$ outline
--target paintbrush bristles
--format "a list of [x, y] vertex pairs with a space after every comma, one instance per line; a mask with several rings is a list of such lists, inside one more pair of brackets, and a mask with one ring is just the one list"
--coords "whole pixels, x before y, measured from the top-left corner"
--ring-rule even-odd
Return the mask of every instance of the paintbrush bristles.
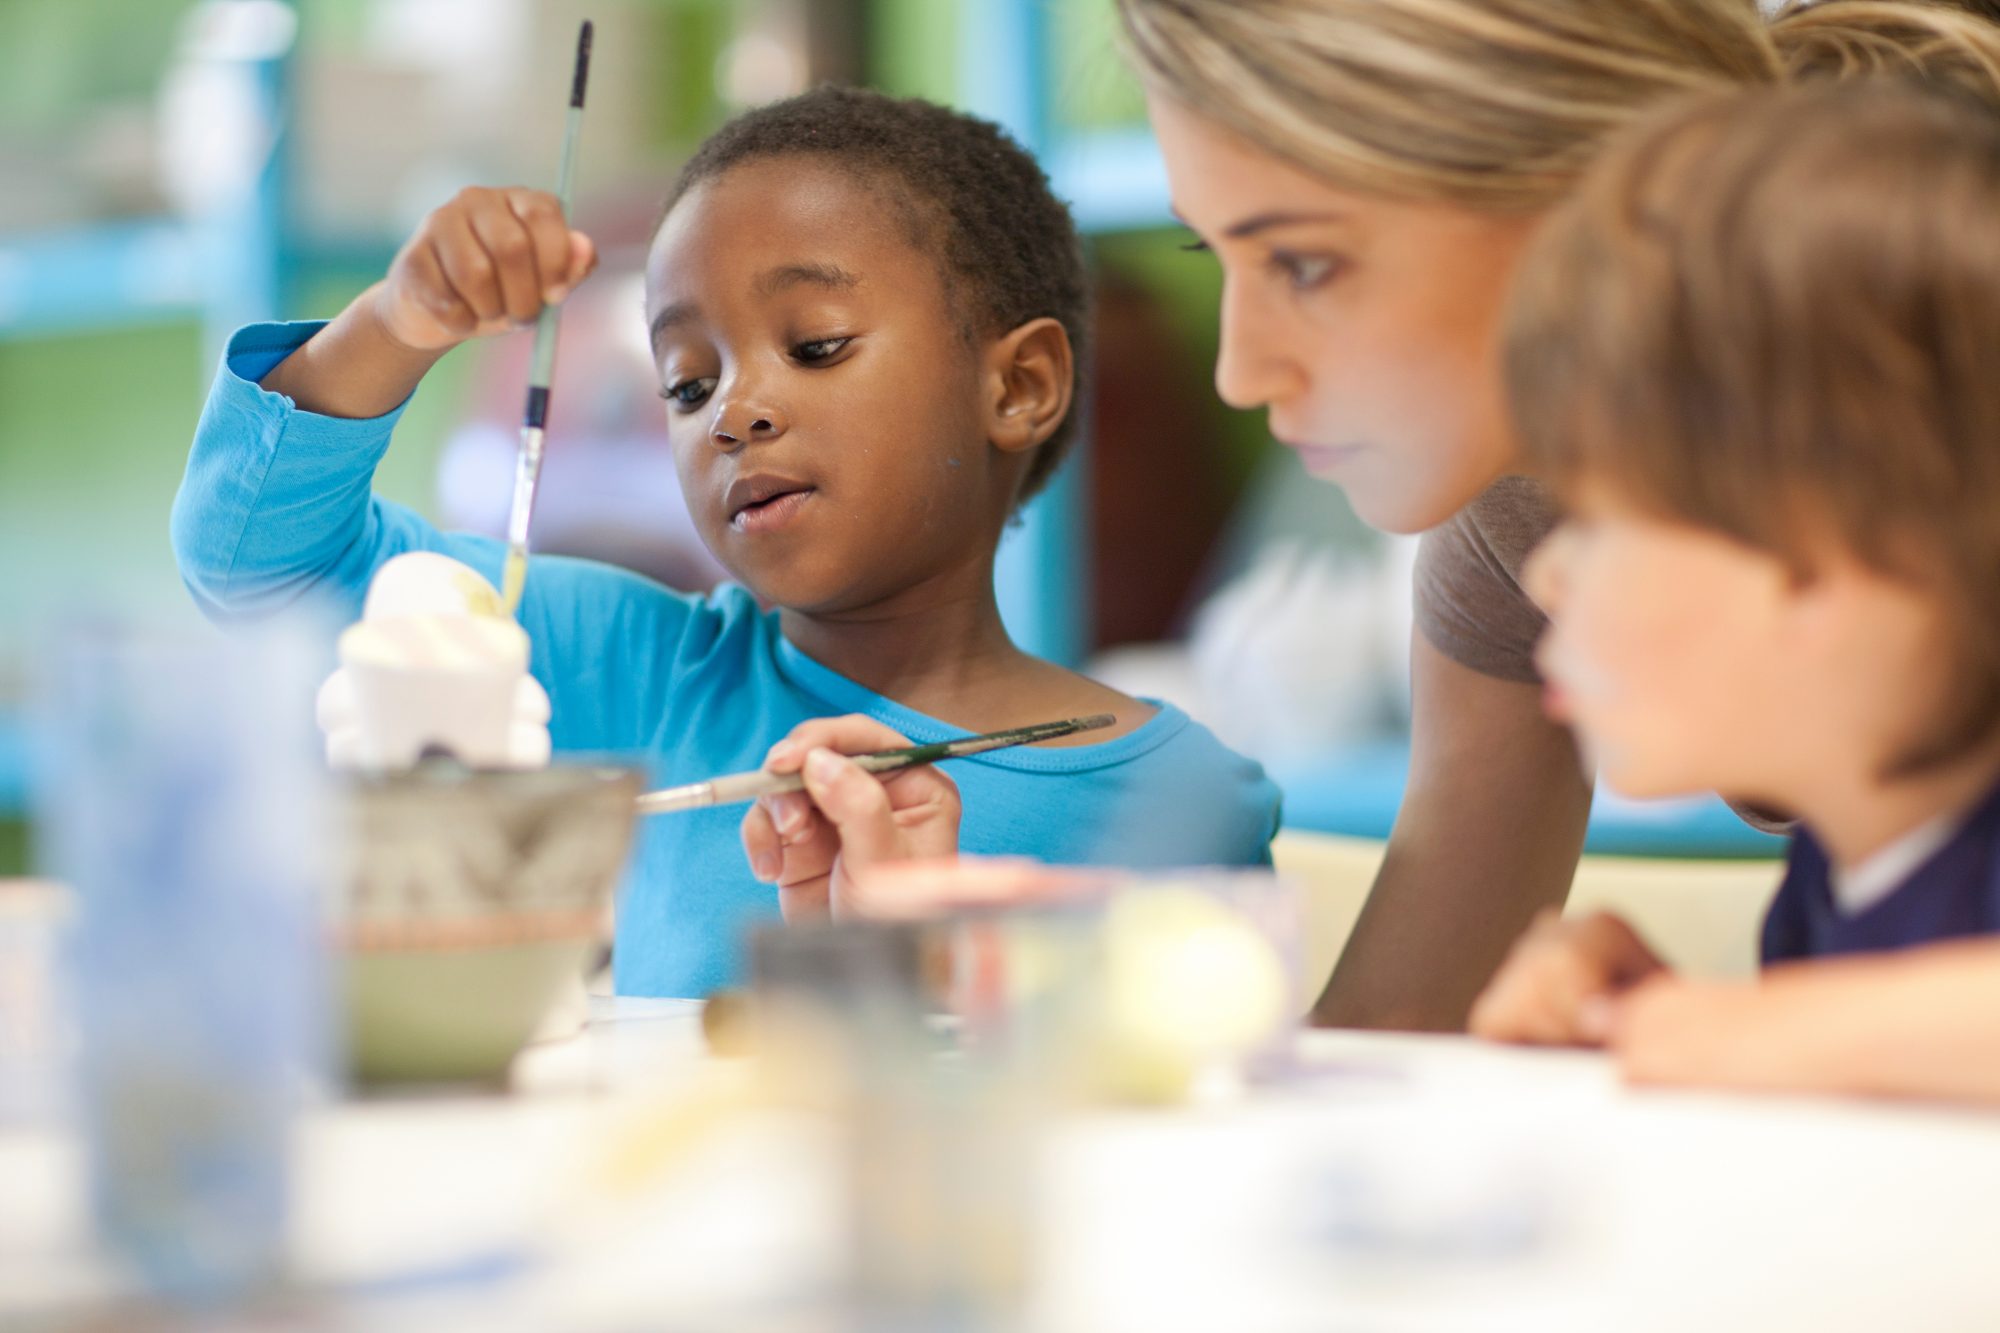
[[583, 20], [579, 35], [570, 104], [572, 108], [581, 109], [584, 105], [594, 28], [591, 20]]

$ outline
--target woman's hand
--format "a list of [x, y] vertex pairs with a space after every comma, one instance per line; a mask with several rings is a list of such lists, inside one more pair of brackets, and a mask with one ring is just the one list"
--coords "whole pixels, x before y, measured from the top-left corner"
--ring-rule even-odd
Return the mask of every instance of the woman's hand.
[[1471, 1009], [1470, 1031], [1490, 1040], [1547, 1045], [1603, 1045], [1613, 1036], [1615, 999], [1666, 970], [1663, 962], [1621, 918], [1604, 912], [1567, 920], [1552, 908], [1539, 915]]
[[870, 718], [858, 715], [803, 723], [768, 753], [764, 767], [775, 773], [803, 773], [806, 791], [759, 799], [742, 822], [742, 838], [754, 875], [778, 888], [781, 909], [787, 921], [869, 911], [870, 894], [884, 865], [956, 857], [961, 808], [956, 784], [932, 766], [913, 767], [877, 777], [864, 771], [843, 756], [910, 745], [908, 739]]

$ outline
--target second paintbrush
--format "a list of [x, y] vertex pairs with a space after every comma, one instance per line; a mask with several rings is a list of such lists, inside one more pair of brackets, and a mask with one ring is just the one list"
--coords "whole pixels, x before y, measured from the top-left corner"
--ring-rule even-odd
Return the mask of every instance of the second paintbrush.
[[[1112, 714], [1098, 714], [957, 739], [850, 756], [851, 760], [866, 771], [879, 774], [1110, 727], [1117, 721]], [[644, 794], [637, 798], [639, 814], [657, 814], [750, 802], [760, 797], [804, 790], [801, 776], [757, 770]]]

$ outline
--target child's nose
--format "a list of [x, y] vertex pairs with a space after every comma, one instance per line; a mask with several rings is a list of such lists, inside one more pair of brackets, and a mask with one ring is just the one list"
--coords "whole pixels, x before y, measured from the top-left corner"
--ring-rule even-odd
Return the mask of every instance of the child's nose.
[[726, 404], [717, 412], [711, 431], [712, 440], [724, 449], [739, 447], [746, 443], [774, 438], [784, 432], [786, 423], [781, 413], [769, 406], [736, 402]]
[[1532, 601], [1546, 614], [1553, 615], [1560, 608], [1565, 590], [1566, 572], [1565, 565], [1569, 558], [1573, 538], [1566, 525], [1559, 525], [1529, 556], [1523, 569], [1522, 585]]

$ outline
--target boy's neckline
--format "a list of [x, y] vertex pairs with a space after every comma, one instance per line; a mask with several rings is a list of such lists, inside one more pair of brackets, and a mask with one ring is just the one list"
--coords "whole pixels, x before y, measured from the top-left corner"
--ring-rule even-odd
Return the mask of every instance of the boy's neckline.
[[[835, 713], [861, 713], [882, 722], [918, 743], [960, 738], [974, 733], [900, 703], [814, 660], [778, 631], [773, 634], [779, 671], [792, 683], [826, 704]], [[1176, 707], [1159, 699], [1138, 699], [1155, 710], [1154, 715], [1129, 732], [1105, 741], [1056, 747], [1018, 747], [953, 761], [1031, 772], [1079, 772], [1124, 763], [1167, 743], [1187, 727], [1192, 719]]]
[[1849, 866], [1843, 866], [1809, 817], [1802, 822], [1824, 863], [1829, 896], [1845, 917], [1864, 916], [1896, 895], [1965, 835], [2000, 818], [2000, 774], [1995, 774], [1974, 800], [1932, 813]]
[[1801, 824], [1820, 848], [1831, 875], [1851, 875], [1872, 865], [1883, 853], [1892, 853], [1939, 823], [1949, 825], [1954, 833], [2000, 818], [2000, 742], [1969, 760], [1956, 772], [1926, 773], [1903, 779], [1889, 787], [1859, 785], [1829, 779], [1810, 799], [1802, 792], [1794, 805]]
[[1838, 910], [1847, 917], [1859, 916], [1890, 897], [1937, 857], [1967, 826], [1974, 812], [1960, 810], [1940, 813], [1905, 833], [1853, 866], [1844, 868], [1829, 856], [1827, 862], [1830, 893]]

